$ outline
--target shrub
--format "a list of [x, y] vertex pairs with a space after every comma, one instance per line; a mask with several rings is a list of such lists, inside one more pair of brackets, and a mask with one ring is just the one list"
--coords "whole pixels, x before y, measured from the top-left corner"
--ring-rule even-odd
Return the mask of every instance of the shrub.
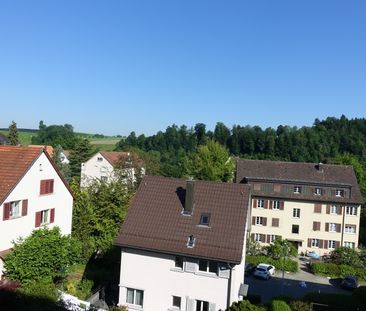
[[77, 280], [72, 280], [68, 281], [65, 287], [66, 287], [66, 291], [70, 294], [77, 297], [82, 300], [85, 300], [90, 297], [92, 293], [93, 281], [85, 279], [84, 279], [79, 282], [75, 281]]
[[280, 259], [274, 259], [270, 257], [266, 256], [247, 256], [246, 258], [246, 262], [249, 263], [253, 263], [251, 264], [257, 265], [261, 263], [267, 263], [274, 266], [278, 270], [282, 270], [282, 266], [283, 266], [285, 271], [293, 272], [297, 272], [298, 270], [298, 262], [294, 260], [288, 258], [283, 261]]
[[289, 305], [284, 301], [280, 300], [273, 300], [271, 304], [270, 309], [272, 311], [291, 311], [291, 309]]
[[265, 308], [256, 306], [247, 300], [243, 300], [241, 301], [235, 302], [225, 311], [265, 311]]
[[46, 299], [50, 301], [56, 302], [59, 298], [59, 294], [56, 287], [53, 282], [50, 278], [46, 278], [35, 281], [31, 281], [26, 283], [20, 290], [21, 293], [25, 295], [33, 297], [36, 299]]
[[347, 275], [355, 275], [361, 280], [366, 280], [366, 268], [356, 267], [351, 266], [347, 265], [338, 265], [334, 263], [315, 262], [317, 263], [312, 263], [310, 267], [312, 272], [316, 274], [333, 277], [343, 277]]
[[293, 301], [292, 300], [289, 304], [292, 311], [309, 311], [310, 309], [310, 307], [308, 303], [303, 301], [297, 300]]
[[309, 293], [304, 296], [303, 300], [309, 302], [314, 302], [328, 305], [330, 310], [334, 309], [339, 310], [362, 310], [362, 305], [359, 301], [354, 299], [352, 296], [343, 294], [336, 294], [320, 293], [316, 293], [312, 292], [314, 293]]

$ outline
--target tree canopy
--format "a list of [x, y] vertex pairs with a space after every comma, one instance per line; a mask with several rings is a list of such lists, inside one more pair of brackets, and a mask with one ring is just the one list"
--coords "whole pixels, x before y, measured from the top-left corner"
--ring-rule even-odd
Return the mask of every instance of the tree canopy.
[[9, 132], [8, 136], [9, 140], [9, 144], [12, 145], [16, 146], [20, 144], [19, 140], [17, 126], [17, 125], [13, 120], [9, 127]]

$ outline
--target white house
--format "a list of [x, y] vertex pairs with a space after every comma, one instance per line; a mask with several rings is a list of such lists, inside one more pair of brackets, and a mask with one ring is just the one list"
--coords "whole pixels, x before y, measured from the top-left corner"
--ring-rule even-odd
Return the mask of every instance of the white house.
[[241, 184], [186, 180], [154, 176], [144, 176], [115, 244], [121, 246], [121, 255], [119, 305], [128, 306], [129, 310], [140, 310], [149, 311], [164, 310], [213, 311], [224, 310], [233, 302], [242, 298], [244, 285], [245, 236], [250, 193], [249, 186]]
[[[84, 163], [81, 164], [81, 187], [87, 187], [92, 182], [96, 180], [103, 182], [108, 182], [113, 181], [116, 177], [116, 166], [123, 163], [126, 167], [124, 173], [129, 180], [135, 182], [136, 178], [135, 174], [137, 174], [133, 165], [136, 164], [141, 166], [141, 160], [134, 155], [128, 152], [102, 151], [95, 154], [94, 156]], [[145, 173], [143, 167], [141, 173]], [[134, 161], [139, 163], [133, 163]]]
[[71, 234], [73, 197], [69, 188], [51, 159], [48, 153], [43, 148], [10, 146], [0, 146], [0, 263], [0, 278], [3, 270], [3, 261], [6, 253], [11, 250], [13, 241], [20, 237], [26, 237], [36, 228], [47, 226], [52, 227], [57, 225], [60, 229], [62, 234]]

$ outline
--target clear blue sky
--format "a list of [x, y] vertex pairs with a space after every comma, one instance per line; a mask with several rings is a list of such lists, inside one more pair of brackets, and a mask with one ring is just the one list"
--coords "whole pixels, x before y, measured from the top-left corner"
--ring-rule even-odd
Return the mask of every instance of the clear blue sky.
[[280, 125], [311, 126], [316, 117], [322, 119], [328, 116], [366, 117], [366, 0], [344, 0], [269, 0], [235, 1], [193, 0], [99, 1], [5, 0], [0, 2], [0, 127], [7, 127], [14, 119], [20, 127], [37, 128], [40, 119], [48, 125], [70, 123], [78, 131], [97, 133], [126, 135], [133, 131], [150, 135], [172, 124], [192, 126], [199, 122], [205, 123], [212, 130], [220, 120], [230, 127], [234, 124], [273, 127]]

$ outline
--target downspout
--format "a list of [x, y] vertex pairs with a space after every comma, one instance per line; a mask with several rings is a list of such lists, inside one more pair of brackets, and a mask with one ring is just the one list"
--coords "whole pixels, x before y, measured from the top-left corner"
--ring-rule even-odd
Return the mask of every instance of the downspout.
[[228, 263], [228, 266], [230, 270], [228, 282], [227, 297], [227, 310], [230, 307], [231, 303], [231, 291], [232, 275], [232, 268], [231, 264]]

